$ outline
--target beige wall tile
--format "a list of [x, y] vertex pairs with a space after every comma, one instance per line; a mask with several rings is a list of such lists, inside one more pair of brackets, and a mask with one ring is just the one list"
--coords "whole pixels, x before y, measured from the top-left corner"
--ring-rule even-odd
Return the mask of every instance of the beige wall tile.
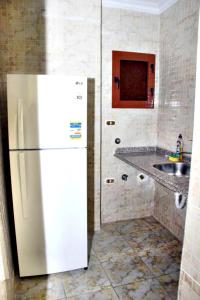
[[196, 55], [198, 20], [198, 13], [199, 1], [180, 0], [161, 15], [160, 28], [160, 94], [158, 120], [158, 145], [164, 148], [175, 151], [176, 149], [176, 141], [179, 134], [182, 133], [184, 140], [184, 151], [191, 151], [192, 143], [191, 141], [193, 133], [193, 119], [194, 107], [195, 85]]
[[154, 209], [153, 216], [162, 224], [174, 234], [178, 239], [182, 241], [183, 239], [184, 234], [185, 222], [186, 208], [182, 209], [182, 210], [176, 208], [175, 203], [174, 193], [166, 188], [157, 183], [156, 182], [155, 186]]
[[[131, 11], [103, 7], [102, 22], [102, 199], [102, 212], [102, 223], [145, 216], [152, 214], [154, 193], [154, 183], [150, 178], [147, 184], [141, 186], [137, 184], [136, 176], [139, 174], [135, 169], [125, 165], [112, 155], [117, 147], [114, 141], [117, 136], [121, 139], [121, 143], [118, 147], [135, 146], [155, 146], [157, 142], [157, 117], [159, 76], [159, 27], [160, 17]], [[112, 76], [112, 50], [152, 53], [156, 53], [156, 86], [155, 109], [112, 109], [112, 96], [111, 92]], [[105, 183], [105, 179], [110, 177], [115, 178], [115, 182], [112, 186]], [[128, 173], [129, 177], [125, 184], [121, 179], [122, 173]], [[106, 126], [106, 120], [115, 120], [116, 126]]]
[[191, 299], [192, 300], [199, 300], [200, 298], [200, 285], [199, 285], [194, 281], [192, 279], [188, 274], [182, 271], [181, 272], [179, 283], [179, 286], [178, 299], [185, 300]]

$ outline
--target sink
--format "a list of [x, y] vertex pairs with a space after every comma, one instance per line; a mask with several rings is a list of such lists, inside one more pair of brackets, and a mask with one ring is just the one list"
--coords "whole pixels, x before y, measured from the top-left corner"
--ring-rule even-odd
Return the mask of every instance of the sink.
[[159, 170], [168, 174], [169, 175], [173, 175], [179, 177], [183, 177], [181, 176], [188, 177], [189, 177], [190, 173], [190, 165], [188, 163], [182, 162], [179, 162], [175, 163], [170, 163], [158, 164], [154, 164], [153, 167]]

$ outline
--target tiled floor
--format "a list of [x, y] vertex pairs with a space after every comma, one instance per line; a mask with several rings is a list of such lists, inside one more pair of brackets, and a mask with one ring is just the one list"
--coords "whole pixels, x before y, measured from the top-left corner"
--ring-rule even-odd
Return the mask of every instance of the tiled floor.
[[182, 245], [174, 236], [152, 217], [147, 218], [118, 222], [104, 225], [101, 230], [90, 237], [89, 247], [90, 257], [88, 270], [78, 270], [46, 276], [16, 280], [16, 300], [59, 300], [63, 299], [80, 300], [110, 300], [121, 299], [125, 300], [132, 299], [137, 300], [141, 299], [156, 300], [165, 299], [170, 300], [177, 299], [177, 289], [179, 273], [181, 250]]

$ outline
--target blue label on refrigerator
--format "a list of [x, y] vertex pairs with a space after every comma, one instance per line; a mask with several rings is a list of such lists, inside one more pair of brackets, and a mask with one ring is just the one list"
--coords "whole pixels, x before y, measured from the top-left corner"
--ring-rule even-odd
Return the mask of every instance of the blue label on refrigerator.
[[74, 122], [70, 122], [70, 138], [73, 139], [78, 140], [76, 139], [81, 139], [82, 135], [82, 123], [78, 121], [77, 122], [73, 121]]

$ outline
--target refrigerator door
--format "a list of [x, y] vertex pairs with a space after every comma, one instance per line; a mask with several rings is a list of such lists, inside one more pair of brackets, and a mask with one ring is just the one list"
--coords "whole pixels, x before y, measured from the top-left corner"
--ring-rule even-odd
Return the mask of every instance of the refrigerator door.
[[13, 74], [7, 76], [8, 108], [9, 140], [9, 145], [10, 149], [35, 149], [79, 148], [83, 148], [87, 146], [87, 78], [83, 77], [56, 76], [54, 75], [17, 75]]
[[10, 156], [12, 183], [14, 213], [20, 276], [29, 276], [59, 272], [82, 268], [87, 266], [87, 169], [87, 154], [86, 149], [63, 149], [59, 150], [23, 151], [10, 151]]

